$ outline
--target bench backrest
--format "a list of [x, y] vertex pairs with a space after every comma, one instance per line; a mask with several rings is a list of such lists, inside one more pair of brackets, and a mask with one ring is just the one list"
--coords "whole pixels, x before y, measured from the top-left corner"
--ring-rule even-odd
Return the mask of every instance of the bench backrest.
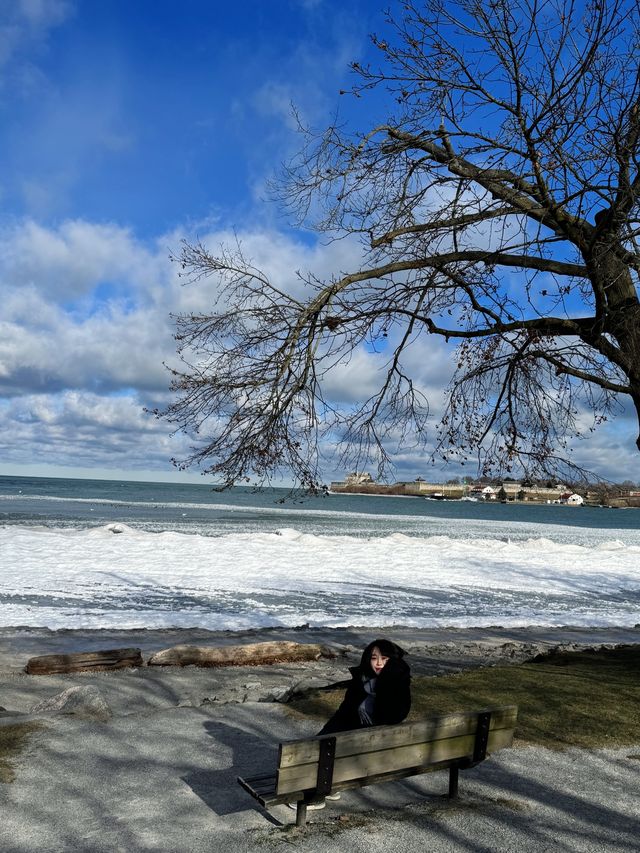
[[[314, 790], [323, 774], [323, 764], [327, 765], [327, 741], [331, 738], [331, 767], [324, 769], [331, 774], [331, 787], [347, 786], [351, 783], [364, 784], [368, 778], [388, 775], [413, 769], [416, 774], [434, 765], [447, 766], [456, 762], [478, 760], [499, 749], [511, 745], [517, 716], [517, 706], [506, 706], [482, 711], [455, 713], [392, 726], [378, 726], [330, 735], [286, 742], [280, 744], [276, 789], [277, 795]], [[478, 752], [478, 743], [482, 740], [482, 756]]]

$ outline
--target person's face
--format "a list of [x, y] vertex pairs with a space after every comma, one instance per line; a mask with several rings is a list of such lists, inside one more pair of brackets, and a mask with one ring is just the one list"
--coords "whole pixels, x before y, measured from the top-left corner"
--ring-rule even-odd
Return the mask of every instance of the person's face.
[[388, 661], [388, 657], [383, 655], [378, 647], [374, 646], [371, 652], [370, 665], [372, 670], [376, 676], [380, 673]]

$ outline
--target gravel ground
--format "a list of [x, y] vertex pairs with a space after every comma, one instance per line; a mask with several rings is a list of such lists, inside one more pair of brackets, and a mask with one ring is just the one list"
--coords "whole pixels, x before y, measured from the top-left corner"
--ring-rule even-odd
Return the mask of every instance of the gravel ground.
[[196, 708], [185, 706], [118, 717], [105, 724], [52, 716], [20, 758], [16, 782], [0, 786], [0, 849], [6, 853], [74, 851], [78, 853], [135, 853], [139, 851], [170, 851], [190, 853], [223, 849], [227, 853], [251, 850], [280, 851], [297, 849], [311, 853], [329, 851], [429, 851], [433, 853], [461, 851], [574, 851], [582, 853], [640, 850], [640, 749], [554, 752], [532, 747], [506, 749], [461, 775], [459, 800], [446, 800], [447, 773], [439, 773], [343, 793], [341, 800], [312, 815], [304, 831], [294, 828], [295, 812], [281, 805], [266, 813], [236, 784], [236, 775], [257, 773], [273, 766], [277, 740], [314, 733], [312, 724], [292, 719], [283, 706], [268, 702]]
[[[640, 745], [618, 750], [571, 750], [563, 752], [515, 745], [461, 775], [459, 800], [446, 799], [447, 773], [437, 773], [344, 793], [341, 800], [313, 813], [305, 830], [295, 828], [295, 812], [281, 805], [266, 813], [236, 784], [236, 776], [269, 772], [274, 766], [278, 741], [313, 734], [318, 723], [298, 718], [273, 698], [300, 684], [330, 683], [343, 677], [367, 637], [355, 632], [281, 637], [330, 644], [343, 653], [336, 661], [216, 670], [143, 668], [133, 671], [52, 676], [26, 676], [20, 669], [31, 655], [122, 645], [156, 649], [181, 642], [197, 642], [197, 637], [121, 633], [9, 631], [0, 631], [0, 704], [8, 710], [0, 725], [34, 718], [33, 705], [71, 686], [95, 686], [114, 713], [108, 723], [52, 714], [37, 714], [43, 725], [18, 759], [16, 781], [0, 785], [0, 852], [13, 853], [72, 851], [79, 853], [136, 853], [143, 850], [176, 853], [270, 851], [333, 851], [449, 853], [472, 851], [601, 853], [640, 850]], [[467, 666], [530, 657], [539, 646], [637, 641], [638, 631], [540, 633], [484, 631], [408, 633], [397, 639], [409, 648], [414, 671], [434, 674]]]

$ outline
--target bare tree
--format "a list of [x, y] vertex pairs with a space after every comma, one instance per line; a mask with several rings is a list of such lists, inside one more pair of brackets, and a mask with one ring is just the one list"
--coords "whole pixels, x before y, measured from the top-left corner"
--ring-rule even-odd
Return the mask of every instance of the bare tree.
[[[364, 132], [353, 133], [335, 124], [319, 135], [304, 127], [300, 156], [286, 167], [278, 195], [297, 221], [312, 225], [331, 239], [356, 234], [362, 242], [360, 267], [326, 281], [307, 276], [294, 295], [253, 267], [240, 248], [215, 255], [201, 245], [184, 244], [179, 260], [190, 279], [213, 275], [221, 282], [221, 300], [212, 314], [177, 317], [178, 340], [185, 367], [174, 374], [175, 401], [163, 414], [179, 427], [204, 437], [185, 464], [204, 463], [228, 485], [250, 475], [263, 478], [285, 467], [308, 489], [319, 483], [318, 441], [332, 439], [352, 466], [376, 458], [383, 472], [394, 449], [411, 441], [426, 448], [428, 404], [405, 366], [407, 350], [421, 336], [437, 336], [458, 344], [446, 411], [437, 432], [436, 453], [459, 462], [478, 456], [482, 470], [510, 471], [517, 462], [530, 474], [551, 471], [567, 455], [570, 441], [612, 415], [626, 395], [640, 413], [640, 328], [638, 227], [640, 183], [640, 57], [638, 0], [593, 0], [585, 5], [567, 0], [408, 0], [389, 16], [384, 37], [373, 37], [381, 66], [352, 64], [357, 83], [345, 96], [365, 97], [371, 89], [385, 89], [391, 99], [393, 114]], [[366, 344], [378, 348], [384, 361], [379, 390], [357, 407], [339, 410], [323, 392], [323, 377]]]

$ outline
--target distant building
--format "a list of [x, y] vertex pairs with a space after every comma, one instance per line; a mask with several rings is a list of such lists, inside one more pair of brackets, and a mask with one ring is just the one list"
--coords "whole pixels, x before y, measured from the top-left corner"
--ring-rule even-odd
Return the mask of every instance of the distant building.
[[584, 504], [584, 499], [580, 494], [574, 493], [567, 498], [566, 503], [569, 505], [578, 506]]
[[492, 486], [477, 484], [472, 487], [469, 494], [471, 496], [486, 500], [496, 500], [496, 490]]
[[345, 479], [345, 483], [352, 486], [355, 485], [369, 484], [373, 484], [374, 481], [370, 473], [366, 472], [352, 472], [347, 475]]

